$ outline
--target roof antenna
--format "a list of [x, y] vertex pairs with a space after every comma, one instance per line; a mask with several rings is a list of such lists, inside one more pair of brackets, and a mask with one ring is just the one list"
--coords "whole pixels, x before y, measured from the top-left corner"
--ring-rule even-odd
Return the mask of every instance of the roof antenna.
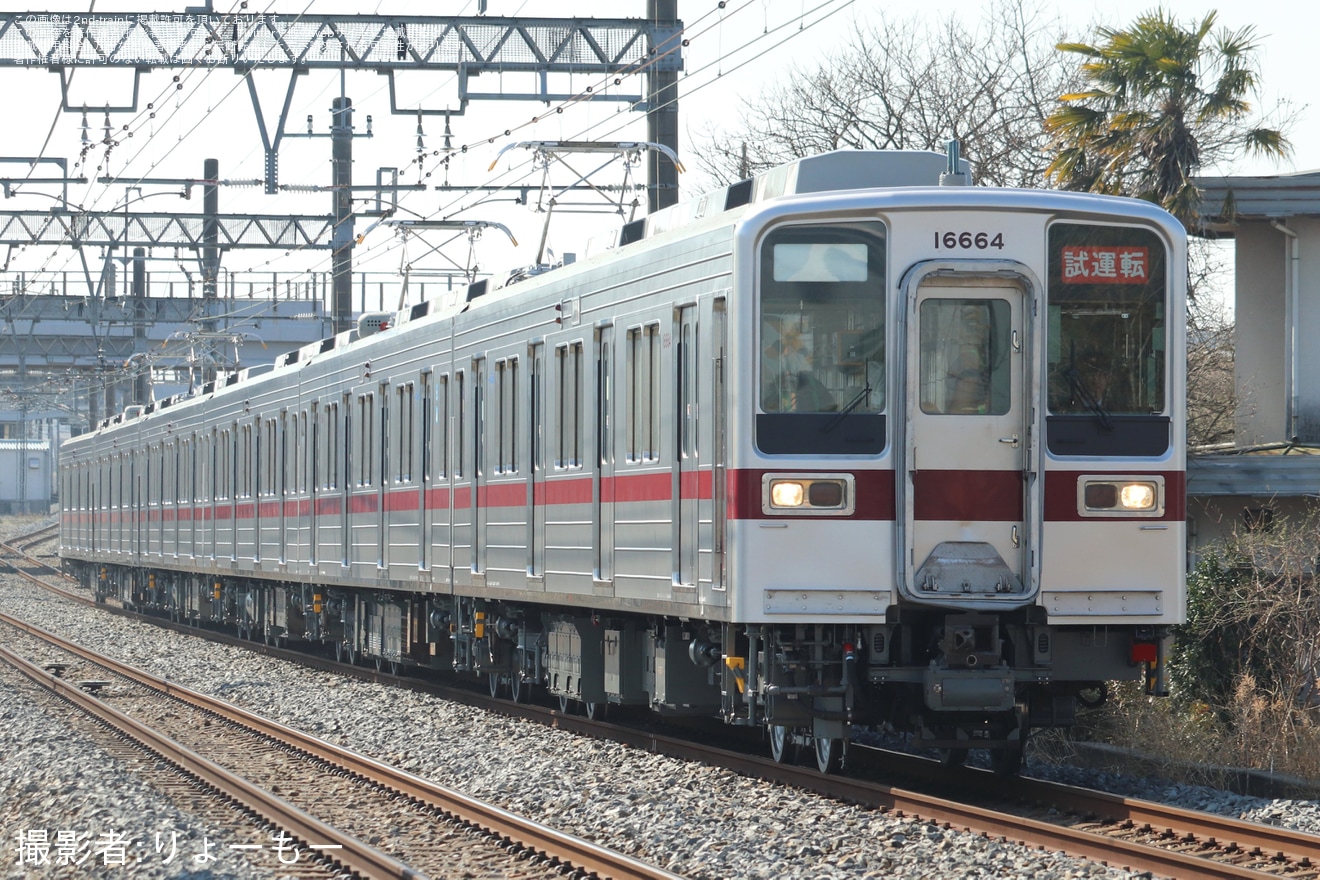
[[945, 143], [947, 160], [946, 171], [940, 175], [939, 186], [965, 186], [970, 184], [969, 176], [965, 170], [967, 164], [959, 158], [960, 146], [958, 139], [950, 139]]

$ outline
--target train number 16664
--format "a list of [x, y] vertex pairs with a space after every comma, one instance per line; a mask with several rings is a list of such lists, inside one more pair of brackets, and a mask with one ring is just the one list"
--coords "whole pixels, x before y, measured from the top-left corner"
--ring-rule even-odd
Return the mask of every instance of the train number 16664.
[[935, 231], [935, 249], [961, 249], [968, 250], [972, 249], [983, 250], [991, 248], [1002, 249], [1004, 245], [1002, 233], [973, 232], [965, 231], [959, 232], [947, 231], [943, 232]]

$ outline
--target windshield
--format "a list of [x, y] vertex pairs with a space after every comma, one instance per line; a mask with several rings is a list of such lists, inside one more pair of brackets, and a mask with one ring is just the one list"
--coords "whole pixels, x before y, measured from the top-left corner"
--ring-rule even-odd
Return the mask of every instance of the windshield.
[[844, 225], [785, 227], [768, 234], [761, 251], [761, 306], [759, 330], [760, 382], [758, 401], [764, 413], [837, 413], [845, 409], [857, 413], [880, 413], [884, 406], [884, 228], [879, 222]]
[[1165, 323], [1166, 277], [1164, 245], [1152, 231], [1138, 228], [1056, 224], [1049, 231], [1049, 301], [1048, 312], [1049, 408], [1055, 414], [1092, 414], [1106, 423], [1111, 415], [1147, 415], [1165, 411]]

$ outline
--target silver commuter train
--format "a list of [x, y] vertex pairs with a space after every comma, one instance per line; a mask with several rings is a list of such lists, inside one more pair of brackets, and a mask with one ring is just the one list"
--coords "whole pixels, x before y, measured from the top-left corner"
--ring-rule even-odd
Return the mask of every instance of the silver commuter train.
[[594, 715], [610, 704], [720, 716], [729, 723], [765, 726], [777, 760], [805, 746], [825, 772], [838, 766], [856, 725], [906, 730], [953, 761], [984, 747], [1000, 772], [1016, 772], [1030, 730], [1073, 723], [1078, 705], [1102, 699], [1106, 681], [1138, 679], [1158, 693], [1169, 629], [1185, 617], [1184, 370], [1185, 231], [1170, 215], [1145, 202], [1073, 193], [939, 185], [947, 160], [938, 153], [853, 151], [811, 157], [627, 225], [602, 253], [492, 289], [477, 281], [458, 302], [430, 301], [396, 315], [365, 315], [356, 330], [289, 355], [261, 375], [243, 373], [112, 419], [63, 446], [61, 552], [67, 568], [98, 594], [200, 623], [232, 625], [248, 637], [325, 643], [352, 661], [473, 671], [522, 700], [535, 686]]

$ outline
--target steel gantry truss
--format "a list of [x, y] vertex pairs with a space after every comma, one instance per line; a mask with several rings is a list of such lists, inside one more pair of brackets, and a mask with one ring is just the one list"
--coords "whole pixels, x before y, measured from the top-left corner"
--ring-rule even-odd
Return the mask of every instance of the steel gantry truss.
[[[43, 67], [112, 66], [139, 68], [167, 67], [308, 68], [383, 70], [435, 69], [467, 71], [617, 73], [632, 67], [679, 70], [680, 54], [660, 48], [673, 43], [679, 27], [638, 19], [584, 19], [235, 13], [50, 13], [0, 13], [0, 64]], [[544, 101], [543, 93], [522, 96]]]
[[[646, 18], [617, 19], [219, 13], [206, 6], [177, 13], [0, 12], [0, 69], [45, 69], [60, 75], [64, 111], [84, 114], [88, 108], [70, 105], [69, 82], [74, 67], [133, 69], [132, 100], [103, 110], [111, 112], [137, 112], [142, 76], [152, 70], [174, 68], [228, 69], [246, 77], [265, 157], [265, 191], [278, 192], [278, 151], [285, 132], [297, 82], [311, 70], [368, 71], [387, 76], [392, 114], [462, 116], [471, 101], [620, 101], [648, 116], [649, 141], [677, 151], [677, 75], [683, 68], [683, 25], [677, 18], [677, 0], [646, 0]], [[333, 317], [335, 333], [348, 328], [351, 314], [351, 255], [355, 241], [351, 170], [353, 132], [351, 100], [341, 94], [332, 107], [333, 211], [329, 216], [220, 214], [211, 201], [203, 214], [73, 211], [66, 194], [61, 208], [48, 211], [0, 211], [0, 245], [101, 246], [109, 249], [170, 247], [197, 250], [212, 291], [221, 251], [239, 248], [326, 249], [333, 251]], [[441, 106], [400, 108], [395, 89], [395, 73], [411, 71], [454, 72], [455, 94]], [[286, 72], [288, 83], [278, 121], [268, 126], [253, 80], [256, 71]], [[678, 183], [672, 163], [651, 164], [647, 185], [651, 210], [675, 203]], [[605, 77], [601, 84], [571, 94], [552, 90], [550, 74], [575, 74]], [[501, 76], [498, 90], [474, 89], [475, 78], [492, 72]], [[66, 173], [61, 179], [23, 178], [25, 184], [78, 182]], [[377, 186], [378, 194], [405, 187], [399, 183]], [[208, 160], [207, 181], [214, 191], [216, 173]]]
[[[226, 249], [258, 248], [329, 249], [334, 219], [328, 215], [183, 214], [175, 213], [107, 212], [55, 210], [51, 211], [0, 211], [0, 245], [32, 245], [122, 247], [175, 247], [199, 249], [208, 244]], [[216, 239], [208, 242], [205, 237], [213, 229]]]

